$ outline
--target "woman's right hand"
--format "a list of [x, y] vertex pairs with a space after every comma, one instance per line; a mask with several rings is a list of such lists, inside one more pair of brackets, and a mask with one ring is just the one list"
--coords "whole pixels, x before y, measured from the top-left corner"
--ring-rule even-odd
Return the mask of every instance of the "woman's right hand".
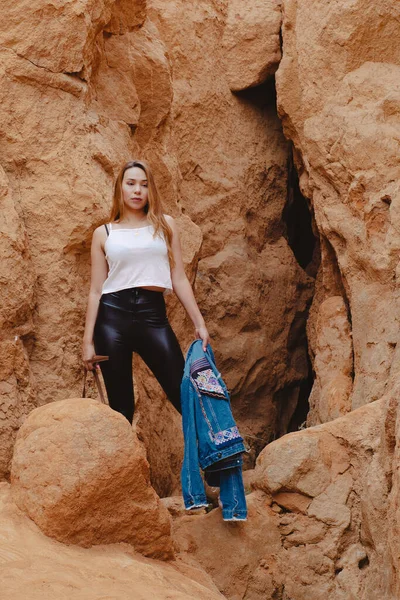
[[[95, 355], [95, 350], [93, 342], [89, 343], [83, 343], [82, 350], [82, 360], [86, 369], [89, 370], [93, 370], [94, 366], [92, 360]], [[98, 365], [97, 366], [99, 369]]]

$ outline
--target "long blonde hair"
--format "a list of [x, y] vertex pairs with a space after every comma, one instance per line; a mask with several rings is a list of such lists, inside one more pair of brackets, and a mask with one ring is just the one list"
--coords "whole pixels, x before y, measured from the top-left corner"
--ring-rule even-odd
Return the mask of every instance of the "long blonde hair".
[[113, 202], [109, 219], [112, 222], [118, 222], [123, 219], [125, 207], [122, 194], [122, 183], [125, 171], [133, 167], [137, 167], [143, 170], [146, 175], [148, 186], [148, 202], [144, 209], [150, 223], [154, 228], [154, 236], [162, 232], [167, 245], [168, 255], [171, 268], [174, 266], [174, 261], [171, 247], [173, 234], [171, 228], [168, 224], [163, 214], [161, 202], [153, 175], [150, 166], [146, 161], [140, 160], [131, 160], [123, 165], [117, 177], [114, 188]]

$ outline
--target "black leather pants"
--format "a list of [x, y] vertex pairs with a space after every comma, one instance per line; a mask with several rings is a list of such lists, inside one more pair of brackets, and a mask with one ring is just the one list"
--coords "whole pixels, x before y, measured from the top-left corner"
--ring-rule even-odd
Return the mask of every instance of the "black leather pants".
[[167, 318], [163, 293], [139, 288], [128, 289], [102, 295], [94, 331], [94, 342], [96, 353], [109, 356], [109, 361], [101, 362], [100, 364], [111, 408], [121, 413], [132, 423], [134, 412], [134, 398], [132, 372], [132, 353], [137, 352], [152, 371], [175, 408], [181, 413], [180, 388], [184, 367], [184, 359], [180, 346]]

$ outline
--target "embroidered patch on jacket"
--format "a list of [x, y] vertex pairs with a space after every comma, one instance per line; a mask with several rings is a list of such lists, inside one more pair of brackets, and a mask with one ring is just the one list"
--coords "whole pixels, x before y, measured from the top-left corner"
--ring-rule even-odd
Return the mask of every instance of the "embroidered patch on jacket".
[[213, 440], [216, 445], [220, 445], [235, 439], [242, 439], [237, 426], [234, 426], [230, 428], [213, 434]]
[[224, 390], [210, 366], [208, 359], [203, 358], [193, 362], [191, 370], [191, 376], [199, 391], [213, 397], [226, 399], [226, 395]]

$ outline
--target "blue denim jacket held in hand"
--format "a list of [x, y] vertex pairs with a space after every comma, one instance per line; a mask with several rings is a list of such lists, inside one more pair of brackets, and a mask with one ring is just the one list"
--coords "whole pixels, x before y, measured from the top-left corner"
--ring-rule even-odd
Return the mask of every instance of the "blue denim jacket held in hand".
[[231, 411], [229, 392], [216, 367], [214, 355], [210, 345], [203, 351], [202, 340], [196, 340], [191, 344], [186, 357], [184, 373], [181, 386], [182, 417], [185, 448], [181, 476], [183, 498], [186, 510], [208, 505], [200, 469], [204, 470], [211, 465], [225, 458], [240, 454], [246, 450]]

